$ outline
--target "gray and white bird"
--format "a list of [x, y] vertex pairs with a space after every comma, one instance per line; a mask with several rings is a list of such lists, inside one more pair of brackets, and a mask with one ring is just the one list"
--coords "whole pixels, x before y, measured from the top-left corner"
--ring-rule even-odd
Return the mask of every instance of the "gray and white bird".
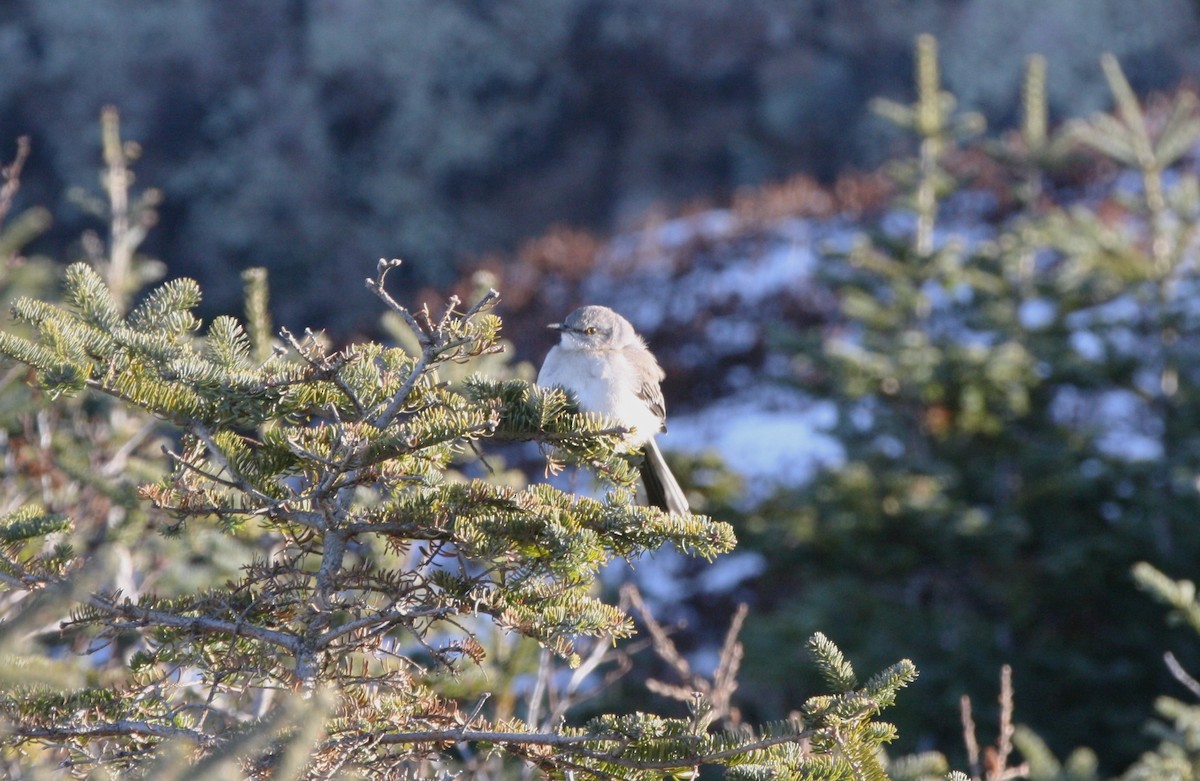
[[595, 305], [582, 307], [570, 313], [564, 321], [548, 326], [561, 332], [560, 342], [549, 351], [538, 374], [537, 384], [545, 388], [559, 386], [573, 393], [582, 410], [599, 414], [631, 431], [626, 440], [627, 447], [642, 447], [645, 456], [640, 469], [649, 504], [671, 513], [686, 514], [689, 510], [687, 498], [667, 466], [655, 440], [655, 434], [666, 431], [664, 400], [660, 385], [665, 374], [643, 340], [625, 318], [610, 308]]

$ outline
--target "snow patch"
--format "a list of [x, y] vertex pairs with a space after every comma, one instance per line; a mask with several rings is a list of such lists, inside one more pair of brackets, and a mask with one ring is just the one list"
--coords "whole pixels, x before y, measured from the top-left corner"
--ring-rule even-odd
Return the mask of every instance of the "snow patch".
[[752, 394], [718, 401], [699, 412], [671, 418], [669, 436], [659, 438], [663, 448], [694, 452], [715, 451], [722, 457], [727, 466], [747, 479], [748, 501], [761, 500], [777, 488], [798, 486], [810, 481], [821, 468], [842, 464], [845, 459], [844, 447], [829, 431], [837, 422], [837, 408], [833, 402], [812, 400], [793, 393]]
[[1029, 299], [1022, 302], [1018, 310], [1018, 319], [1022, 327], [1031, 330], [1041, 330], [1052, 324], [1057, 314], [1057, 307], [1053, 302], [1043, 299]]

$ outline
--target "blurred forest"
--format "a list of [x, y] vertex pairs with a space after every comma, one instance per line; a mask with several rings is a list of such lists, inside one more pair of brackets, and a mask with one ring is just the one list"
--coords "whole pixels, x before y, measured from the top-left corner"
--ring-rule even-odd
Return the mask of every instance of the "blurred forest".
[[[62, 260], [90, 259], [117, 296], [132, 296], [157, 274], [200, 278], [209, 312], [234, 312], [261, 277], [239, 273], [252, 264], [269, 268], [272, 314], [282, 323], [400, 337], [361, 282], [379, 256], [404, 256], [402, 298], [437, 300], [431, 290], [499, 288], [509, 358], [475, 369], [518, 382], [550, 344], [543, 325], [583, 302], [619, 307], [646, 336], [666, 368], [672, 432], [662, 440], [699, 513], [733, 525], [739, 548], [709, 564], [658, 551], [601, 580], [634, 579], [696, 670], [724, 669], [723, 631], [745, 601], [741, 687], [723, 719], [780, 720], [819, 685], [804, 665], [805, 639], [822, 630], [869, 670], [909, 656], [921, 675], [889, 714], [901, 732], [891, 776], [916, 781], [960, 766], [978, 780], [1200, 777], [1200, 651], [1194, 584], [1200, 551], [1199, 157], [1200, 109], [1189, 79], [1200, 72], [1200, 10], [1194, 2], [812, 0], [454, 3], [263, 2], [239, 13], [192, 3], [66, 5], [29, 0], [0, 8], [0, 138], [32, 135], [1, 251], [10, 258], [2, 295], [54, 298]], [[109, 529], [122, 545], [161, 521], [136, 496], [136, 483], [156, 477], [157, 422], [78, 402], [50, 415], [17, 389], [23, 373], [6, 375], [4, 438], [11, 497], [48, 496], [51, 511], [91, 514], [97, 546]], [[128, 549], [127, 581], [137, 560], [158, 575], [181, 545], [196, 572], [229, 574], [229, 550], [248, 541], [214, 525], [195, 535]], [[661, 659], [618, 680], [572, 716], [651, 708], [647, 683], [672, 665]], [[496, 641], [483, 676], [513, 685], [510, 714], [540, 664], [530, 647]], [[521, 486], [544, 475], [544, 453], [504, 448], [488, 481]], [[38, 367], [43, 391], [72, 385], [80, 348], [44, 333], [66, 363]], [[116, 232], [112, 161], [134, 165], [139, 179]], [[998, 735], [992, 754], [964, 740], [961, 696], [969, 695], [981, 742]], [[120, 105], [123, 135], [139, 143], [113, 153], [114, 113], [94, 131], [103, 104]], [[1006, 664], [1016, 699], [993, 706]], [[465, 702], [489, 684], [472, 677], [454, 691]], [[103, 156], [102, 195], [89, 194]]]
[[237, 273], [252, 264], [272, 271], [280, 320], [298, 327], [317, 320], [343, 334], [374, 326], [364, 312], [363, 258], [405, 256], [413, 283], [445, 285], [477, 254], [508, 248], [558, 222], [603, 230], [627, 224], [656, 202], [730, 198], [736, 188], [806, 171], [828, 182], [847, 167], [874, 168], [890, 155], [898, 136], [864, 108], [875, 95], [901, 97], [908, 88], [912, 37], [928, 31], [943, 41], [945, 82], [965, 105], [1000, 121], [1012, 120], [1023, 57], [1040, 51], [1050, 59], [1048, 91], [1052, 116], [1076, 116], [1105, 106], [1107, 90], [1093, 63], [1104, 50], [1118, 55], [1137, 90], [1165, 88], [1200, 70], [1200, 13], [1192, 0], [760, 0], [400, 0], [260, 0], [250, 4], [117, 0], [9, 0], [0, 5], [0, 139], [30, 134], [34, 142], [22, 198], [51, 207], [57, 221], [40, 246], [61, 257], [89, 222], [72, 189], [91, 184], [98, 149], [92, 127], [102, 105], [119, 105], [129, 136], [144, 145], [138, 174], [166, 194], [148, 249], [205, 286], [210, 314], [232, 309], [238, 301]]

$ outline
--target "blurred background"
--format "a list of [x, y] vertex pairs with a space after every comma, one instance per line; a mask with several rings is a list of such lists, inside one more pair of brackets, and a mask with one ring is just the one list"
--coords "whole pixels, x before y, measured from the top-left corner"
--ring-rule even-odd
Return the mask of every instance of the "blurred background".
[[320, 325], [344, 334], [373, 325], [374, 307], [362, 283], [378, 257], [404, 257], [413, 285], [448, 285], [481, 253], [510, 251], [555, 223], [604, 231], [637, 221], [653, 204], [728, 199], [736, 189], [805, 172], [827, 183], [849, 168], [871, 170], [893, 153], [897, 135], [865, 108], [874, 95], [903, 96], [910, 90], [912, 37], [927, 31], [942, 41], [944, 82], [963, 104], [1001, 122], [1016, 115], [1023, 57], [1037, 51], [1049, 57], [1048, 92], [1052, 116], [1076, 116], [1107, 106], [1108, 91], [1096, 60], [1106, 50], [1118, 56], [1138, 89], [1163, 89], [1200, 70], [1197, 3], [1186, 0], [669, 0], [264, 0], [248, 4], [166, 0], [149, 4], [124, 0], [8, 0], [0, 5], [0, 140], [32, 135], [32, 158], [24, 173], [23, 199], [53, 208], [55, 224], [45, 246], [69, 246], [90, 218], [68, 198], [74, 186], [94, 187], [100, 140], [95, 120], [106, 103], [120, 108], [126, 137], [141, 143], [140, 182], [166, 194], [146, 250], [202, 282], [212, 312], [231, 311], [240, 299], [236, 271], [258, 264], [273, 271], [277, 315], [289, 326]]
[[[101, 107], [119, 109], [122, 137], [138, 144], [135, 190], [161, 190], [140, 214], [156, 223], [139, 250], [203, 284], [206, 315], [240, 311], [245, 268], [266, 266], [278, 324], [324, 329], [337, 340], [380, 334], [380, 308], [363, 284], [379, 257], [404, 257], [398, 299], [436, 302], [445, 290], [497, 285], [517, 374], [541, 359], [552, 338], [542, 327], [583, 302], [616, 305], [645, 334], [666, 368], [671, 431], [662, 441], [699, 511], [736, 524], [740, 552], [703, 566], [664, 553], [612, 578], [634, 577], [700, 669], [712, 661], [736, 602], [751, 604], [739, 713], [752, 720], [778, 719], [819, 687], [800, 648], [812, 631], [826, 631], [864, 671], [911, 656], [923, 676], [896, 708], [901, 754], [934, 749], [963, 757], [960, 695], [972, 696], [983, 742], [994, 734], [1000, 665], [1012, 664], [1026, 759], [1043, 750], [1038, 778], [1086, 778], [1122, 772], [1157, 743], [1145, 730], [1160, 694], [1194, 700], [1162, 661], [1168, 650], [1185, 669], [1200, 670], [1195, 640], [1139, 589], [1131, 568], [1144, 560], [1175, 578], [1193, 577], [1200, 554], [1200, 349], [1195, 237], [1200, 215], [1193, 80], [1200, 75], [1200, 3], [1181, 0], [262, 0], [251, 3], [5, 0], [0, 14], [0, 160], [23, 134], [31, 144], [13, 214], [43, 204], [54, 219], [21, 252], [68, 262], [88, 255], [87, 230], [100, 231]], [[1159, 732], [1183, 740], [1196, 726], [1168, 708]], [[631, 684], [598, 708], [636, 708], [641, 689]], [[913, 41], [928, 32], [921, 69]]]

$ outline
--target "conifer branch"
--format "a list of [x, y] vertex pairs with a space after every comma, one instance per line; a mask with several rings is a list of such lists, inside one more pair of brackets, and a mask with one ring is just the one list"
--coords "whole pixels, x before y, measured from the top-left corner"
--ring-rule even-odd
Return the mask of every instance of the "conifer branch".
[[323, 633], [314, 644], [317, 650], [327, 648], [343, 637], [368, 628], [372, 628], [372, 634], [378, 635], [398, 625], [405, 624], [419, 618], [446, 618], [457, 612], [454, 607], [436, 607], [423, 609], [387, 610], [372, 612], [353, 620], [340, 623]]
[[250, 638], [295, 653], [299, 652], [300, 640], [295, 635], [285, 631], [275, 630], [241, 620], [236, 621], [204, 615], [182, 615], [166, 610], [152, 608], [136, 604], [129, 600], [122, 603], [96, 595], [92, 595], [84, 599], [84, 603], [125, 621], [129, 627], [159, 626], [180, 629], [195, 634], [211, 634]]
[[186, 728], [135, 720], [121, 720], [112, 722], [88, 724], [76, 724], [66, 723], [49, 727], [30, 727], [8, 724], [6, 730], [11, 738], [17, 738], [23, 740], [48, 740], [89, 739], [129, 736], [142, 736], [166, 739], [182, 739], [206, 748], [216, 747], [221, 742], [218, 738], [199, 731]]
[[264, 493], [253, 486], [229, 461], [213, 437], [213, 433], [206, 425], [194, 424], [189, 430], [206, 446], [206, 454], [217, 464], [219, 468], [231, 477], [227, 480], [206, 472], [193, 464], [176, 456], [179, 463], [190, 468], [207, 479], [233, 487], [245, 493], [266, 505], [273, 505], [278, 502], [277, 498]]
[[[816, 730], [800, 729], [792, 732], [753, 739], [736, 746], [712, 751], [696, 750], [681, 753], [666, 759], [645, 759], [623, 755], [640, 741], [618, 733], [603, 733], [588, 735], [561, 733], [542, 733], [473, 729], [464, 727], [408, 732], [386, 732], [375, 735], [370, 741], [377, 745], [431, 744], [468, 742], [501, 745], [511, 750], [538, 747], [566, 749], [568, 757], [596, 760], [619, 767], [636, 770], [662, 770], [685, 769], [761, 752], [779, 745], [802, 742], [817, 735]], [[672, 735], [668, 736], [644, 736], [639, 739], [651, 746], [659, 743], [677, 749], [682, 741], [702, 748], [704, 741], [694, 736]], [[598, 744], [612, 744], [610, 749], [589, 748]], [[551, 759], [547, 764], [552, 767], [556, 764]], [[588, 772], [596, 772], [594, 768], [587, 767]]]
[[349, 357], [343, 353], [335, 357], [325, 356], [319, 361], [312, 358], [309, 350], [304, 349], [296, 337], [286, 328], [281, 328], [280, 333], [298, 356], [317, 372], [318, 376], [330, 380], [339, 389], [354, 408], [356, 417], [360, 418], [366, 415], [365, 405], [359, 395], [345, 380], [340, 373], [341, 369], [348, 363]]
[[[451, 297], [438, 323], [434, 324], [426, 308], [422, 313], [422, 322], [388, 293], [385, 288], [386, 277], [391, 270], [400, 266], [402, 261], [398, 259], [386, 260], [380, 259], [376, 278], [367, 280], [367, 287], [384, 301], [386, 305], [404, 321], [418, 341], [421, 352], [404, 382], [394, 394], [389, 404], [371, 421], [377, 428], [386, 429], [407, 402], [418, 381], [425, 376], [427, 369], [436, 364], [440, 357], [470, 343], [470, 339], [455, 336], [453, 326], [455, 319], [465, 323], [498, 300], [499, 294], [494, 290], [489, 290], [462, 316], [456, 315], [455, 308], [459, 302], [456, 296]], [[494, 351], [498, 348], [493, 345], [483, 351]]]
[[377, 265], [377, 275], [374, 279], [368, 278], [366, 282], [367, 287], [406, 323], [420, 344], [424, 347], [430, 342], [430, 336], [427, 332], [417, 321], [410, 311], [398, 302], [386, 291], [385, 284], [388, 273], [402, 264], [402, 260], [395, 258], [389, 260], [381, 258]]

